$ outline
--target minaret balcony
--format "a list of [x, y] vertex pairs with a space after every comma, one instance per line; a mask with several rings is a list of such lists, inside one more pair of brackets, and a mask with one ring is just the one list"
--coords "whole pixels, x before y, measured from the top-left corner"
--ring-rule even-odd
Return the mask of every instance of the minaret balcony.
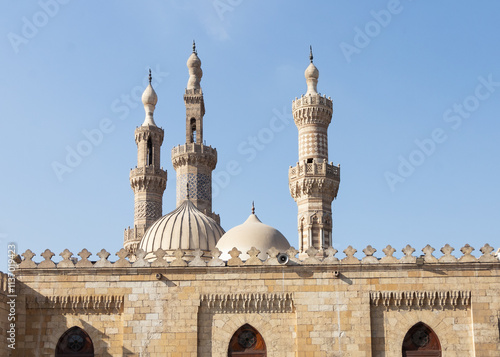
[[327, 177], [340, 182], [340, 166], [336, 166], [332, 163], [328, 164], [327, 162], [315, 162], [309, 163], [304, 161], [299, 163], [294, 167], [289, 167], [289, 180], [292, 181], [304, 177]]
[[324, 107], [331, 110], [333, 109], [333, 103], [330, 97], [326, 97], [326, 95], [321, 96], [320, 92], [315, 94], [311, 94], [303, 95], [299, 98], [295, 98], [295, 99], [292, 103], [292, 111], [304, 107], [309, 106], [313, 106]]
[[212, 170], [215, 169], [217, 161], [217, 153], [216, 149], [202, 144], [192, 143], [188, 143], [183, 145], [179, 145], [173, 148], [171, 153], [172, 161], [175, 170], [180, 166], [192, 164], [194, 165], [199, 164], [203, 164], [207, 166]]
[[159, 178], [163, 178], [167, 181], [167, 171], [157, 167], [153, 165], [147, 165], [149, 166], [137, 167], [131, 170], [130, 175], [130, 179], [134, 178], [138, 176], [158, 176]]

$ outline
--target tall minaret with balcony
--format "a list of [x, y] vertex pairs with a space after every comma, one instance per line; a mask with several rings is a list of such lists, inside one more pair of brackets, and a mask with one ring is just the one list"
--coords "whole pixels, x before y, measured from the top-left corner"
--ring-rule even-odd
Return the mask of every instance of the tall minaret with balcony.
[[193, 51], [187, 61], [187, 65], [189, 72], [189, 78], [186, 90], [185, 89], [184, 100], [186, 108], [186, 144], [172, 148], [172, 160], [173, 166], [176, 171], [176, 195], [177, 207], [185, 200], [188, 199], [201, 211], [215, 220], [220, 224], [220, 217], [212, 212], [212, 172], [215, 168], [217, 163], [217, 149], [204, 145], [203, 134], [203, 122], [205, 111], [203, 93], [200, 84], [202, 76], [201, 61], [198, 57], [194, 41], [193, 43]]
[[131, 253], [134, 253], [145, 232], [158, 218], [162, 217], [162, 203], [163, 193], [166, 187], [167, 177], [167, 171], [162, 169], [160, 165], [160, 150], [164, 136], [164, 130], [158, 127], [154, 120], [153, 115], [157, 101], [157, 96], [151, 84], [151, 70], [149, 76], [149, 84], [142, 96], [142, 100], [146, 114], [145, 119], [142, 125], [136, 128], [135, 133], [135, 141], [137, 145], [138, 152], [137, 167], [130, 172], [130, 183], [134, 193], [134, 199], [135, 203], [134, 212], [134, 227], [125, 230], [124, 239], [124, 248]]
[[310, 63], [305, 72], [307, 87], [307, 93], [299, 98], [294, 100], [292, 104], [292, 110], [295, 123], [298, 129], [299, 145], [299, 161], [296, 166], [289, 169], [289, 187], [291, 195], [298, 204], [298, 218], [299, 250], [302, 254], [311, 246], [317, 249], [322, 250], [332, 245], [332, 218], [331, 203], [337, 195], [340, 179], [340, 167], [328, 162], [328, 136], [327, 132], [332, 116], [333, 105], [330, 97], [322, 96], [317, 92], [317, 86], [319, 71], [313, 63], [312, 48], [310, 54]]

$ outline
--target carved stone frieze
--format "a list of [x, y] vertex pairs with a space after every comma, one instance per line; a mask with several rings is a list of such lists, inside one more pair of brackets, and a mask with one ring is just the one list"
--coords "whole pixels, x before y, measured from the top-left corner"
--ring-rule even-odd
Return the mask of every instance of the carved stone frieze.
[[459, 306], [467, 307], [470, 306], [471, 291], [452, 291], [372, 291], [370, 294], [370, 299], [373, 306], [384, 306], [387, 310], [391, 307], [399, 309], [402, 307], [410, 308], [418, 308], [429, 307], [433, 309], [438, 308], [445, 309], [443, 308], [449, 307], [455, 309]]
[[269, 294], [250, 293], [246, 294], [217, 294], [201, 295], [201, 307], [215, 313], [246, 313], [250, 312], [255, 313], [289, 313], [294, 311], [294, 307], [292, 294], [288, 293], [280, 294]]
[[115, 313], [121, 313], [123, 309], [124, 296], [114, 295], [77, 295], [75, 296], [69, 295], [63, 296], [51, 296], [47, 297], [43, 296], [26, 296], [26, 309], [48, 309], [52, 310], [57, 309], [61, 310], [66, 313], [79, 314], [93, 314], [104, 313], [108, 314]]

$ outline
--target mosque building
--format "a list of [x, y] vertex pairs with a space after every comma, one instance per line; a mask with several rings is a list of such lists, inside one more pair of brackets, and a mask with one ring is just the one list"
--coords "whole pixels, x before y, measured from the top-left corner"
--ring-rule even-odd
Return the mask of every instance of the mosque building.
[[[364, 258], [355, 257], [357, 250], [349, 245], [342, 258], [333, 245], [332, 201], [337, 197], [340, 181], [340, 168], [328, 161], [328, 130], [333, 114], [333, 100], [317, 91], [319, 72], [314, 63], [311, 49], [309, 66], [305, 69], [306, 93], [292, 101], [293, 117], [298, 130], [299, 151], [297, 165], [288, 168], [290, 194], [298, 205], [297, 226], [299, 245], [296, 250], [279, 231], [258, 218], [253, 207], [249, 216], [242, 224], [225, 231], [212, 207], [212, 171], [217, 167], [217, 149], [207, 144], [203, 134], [205, 107], [201, 81], [203, 73], [194, 42], [187, 63], [189, 77], [184, 96], [186, 111], [186, 142], [171, 149], [171, 158], [176, 174], [176, 208], [163, 216], [162, 206], [168, 175], [161, 165], [160, 149], [164, 139], [164, 131], [155, 120], [154, 113], [158, 97], [150, 81], [142, 96], [145, 112], [144, 122], [136, 128], [137, 162], [129, 177], [134, 196], [134, 223], [124, 231], [123, 248], [117, 246], [115, 259], [104, 249], [97, 253], [98, 261], [89, 260], [91, 253], [83, 248], [76, 256], [67, 249], [61, 250], [59, 263], [52, 261], [55, 253], [48, 249], [40, 254], [40, 260], [29, 248], [22, 256], [14, 273], [0, 275], [0, 330], [5, 337], [0, 342], [0, 356], [219, 356], [350, 356], [354, 357], [431, 356], [455, 357], [470, 356], [500, 356], [500, 263], [488, 243], [479, 248], [479, 257], [472, 255], [474, 248], [468, 244], [460, 249], [461, 257], [453, 255], [454, 248], [447, 244], [440, 249], [442, 256], [435, 256], [432, 246], [421, 247], [422, 256], [410, 244], [402, 249], [403, 258], [393, 257], [396, 250], [389, 245], [381, 250], [383, 257], [374, 256], [377, 250], [370, 245], [363, 249]], [[15, 317], [9, 320], [12, 310], [11, 301], [15, 301]]]

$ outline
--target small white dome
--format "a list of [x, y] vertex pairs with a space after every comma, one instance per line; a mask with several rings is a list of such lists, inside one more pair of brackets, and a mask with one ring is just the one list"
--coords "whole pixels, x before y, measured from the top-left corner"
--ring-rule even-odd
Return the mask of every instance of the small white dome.
[[235, 247], [243, 253], [239, 256], [243, 261], [249, 258], [247, 252], [253, 247], [261, 251], [258, 257], [262, 260], [268, 259], [267, 252], [272, 246], [278, 250], [284, 252], [291, 246], [286, 238], [276, 229], [261, 222], [256, 215], [252, 213], [244, 223], [233, 228], [226, 232], [217, 243], [216, 247], [224, 253], [219, 257], [223, 260], [228, 260], [231, 256], [227, 253]]
[[156, 221], [146, 232], [138, 247], [146, 252], [145, 258], [150, 259], [154, 257], [154, 252], [160, 248], [166, 251], [172, 251], [179, 248], [183, 250], [193, 250], [200, 249], [203, 251], [209, 251], [213, 249], [218, 241], [225, 232], [217, 222], [200, 211], [196, 207], [191, 201], [185, 200], [179, 207], [170, 213], [165, 215]]
[[142, 98], [143, 105], [152, 104], [150, 105], [156, 106], [158, 99], [157, 95], [153, 88], [151, 84], [149, 84], [143, 93]]

